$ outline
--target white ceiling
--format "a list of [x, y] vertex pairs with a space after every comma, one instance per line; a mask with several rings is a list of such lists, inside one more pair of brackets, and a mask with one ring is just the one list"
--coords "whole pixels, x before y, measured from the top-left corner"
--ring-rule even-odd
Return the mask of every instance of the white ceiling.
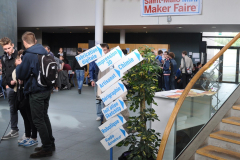
[[[179, 33], [190, 33], [211, 32], [239, 32], [240, 30], [240, 25], [153, 25], [143, 26], [137, 25], [139, 26], [133, 25], [129, 26], [123, 25], [125, 26], [104, 26], [104, 32], [115, 33], [119, 33], [121, 29], [125, 29], [127, 34], [128, 33], [160, 33], [167, 32], [174, 33], [172, 32]], [[51, 33], [80, 33], [89, 33], [87, 32], [94, 33], [95, 26], [80, 26], [78, 27], [41, 27], [37, 28], [37, 27], [22, 28], [18, 28], [18, 30], [23, 31], [31, 30], [32, 31], [37, 30], [41, 30], [42, 32]], [[147, 27], [148, 28], [143, 28], [143, 27]]]

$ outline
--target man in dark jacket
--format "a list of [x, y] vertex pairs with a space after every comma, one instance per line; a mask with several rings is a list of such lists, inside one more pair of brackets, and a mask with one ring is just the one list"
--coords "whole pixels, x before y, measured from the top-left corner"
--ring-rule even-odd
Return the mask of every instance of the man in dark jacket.
[[14, 45], [9, 38], [5, 37], [0, 40], [1, 47], [2, 46], [4, 51], [4, 55], [2, 57], [2, 85], [6, 90], [8, 101], [10, 107], [11, 123], [11, 130], [9, 133], [2, 137], [2, 139], [8, 139], [12, 138], [17, 137], [19, 136], [18, 131], [19, 130], [17, 126], [18, 124], [18, 114], [17, 110], [14, 106], [15, 100], [14, 91], [13, 89], [16, 82], [17, 81], [13, 81], [12, 77], [12, 73], [15, 68], [15, 59], [17, 55], [17, 51], [15, 50], [14, 49]]
[[[72, 67], [73, 74], [76, 73], [76, 76], [78, 84], [78, 93], [81, 94], [81, 92], [83, 84], [84, 78], [84, 74], [87, 70], [87, 65], [86, 65], [82, 67], [80, 66], [76, 58], [74, 58], [73, 63], [73, 69]], [[78, 51], [78, 55], [82, 53], [82, 48], [78, 48], [77, 53]]]
[[22, 63], [16, 67], [17, 80], [24, 80], [24, 94], [29, 95], [29, 99], [33, 122], [37, 129], [39, 133], [42, 142], [42, 146], [35, 148], [36, 153], [31, 154], [29, 158], [37, 158], [49, 156], [52, 156], [52, 151], [56, 150], [54, 142], [55, 140], [52, 134], [52, 129], [50, 121], [48, 115], [48, 111], [49, 103], [51, 92], [52, 87], [43, 87], [39, 85], [37, 80], [39, 73], [39, 67], [40, 65], [38, 59], [38, 55], [47, 55], [47, 52], [42, 45], [36, 43], [36, 39], [34, 33], [30, 32], [25, 32], [22, 37], [23, 43], [26, 49], [23, 56]]

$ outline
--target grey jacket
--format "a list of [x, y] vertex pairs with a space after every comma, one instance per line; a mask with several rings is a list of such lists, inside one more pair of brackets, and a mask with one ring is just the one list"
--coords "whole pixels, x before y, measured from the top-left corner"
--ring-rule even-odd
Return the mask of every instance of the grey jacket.
[[[188, 68], [194, 69], [193, 68], [193, 63], [191, 57], [190, 59], [187, 55], [183, 58], [185, 58], [186, 66]], [[182, 57], [181, 61], [181, 65], [180, 69], [182, 73], [185, 73], [184, 62]]]
[[62, 68], [61, 67], [62, 61], [58, 58], [54, 56], [54, 60], [56, 61], [57, 65], [58, 69], [57, 67], [58, 70]]

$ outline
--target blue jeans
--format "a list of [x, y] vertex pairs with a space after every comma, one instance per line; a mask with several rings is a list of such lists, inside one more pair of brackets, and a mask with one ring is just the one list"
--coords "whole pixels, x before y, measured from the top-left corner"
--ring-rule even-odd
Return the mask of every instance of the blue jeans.
[[[104, 106], [103, 102], [99, 100], [96, 100], [96, 113], [98, 117], [101, 117], [101, 120], [103, 116], [102, 109]], [[96, 90], [97, 92], [97, 86], [94, 87], [95, 96], [96, 98], [96, 92], [97, 94]]]
[[86, 83], [88, 86], [88, 77], [86, 77]]
[[84, 78], [84, 70], [76, 70], [75, 73], [76, 71], [76, 76], [78, 84], [78, 89], [82, 89]]
[[166, 89], [166, 91], [170, 90], [170, 80], [169, 82], [170, 76], [168, 76], [164, 75], [165, 91]]

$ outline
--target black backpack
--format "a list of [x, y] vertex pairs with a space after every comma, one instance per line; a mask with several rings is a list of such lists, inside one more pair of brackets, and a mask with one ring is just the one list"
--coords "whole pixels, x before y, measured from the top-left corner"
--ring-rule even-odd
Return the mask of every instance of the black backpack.
[[39, 70], [39, 74], [37, 80], [39, 84], [40, 85], [44, 87], [54, 87], [56, 83], [56, 79], [58, 78], [57, 64], [53, 57], [49, 54], [47, 55], [38, 55], [38, 59], [40, 67]]

